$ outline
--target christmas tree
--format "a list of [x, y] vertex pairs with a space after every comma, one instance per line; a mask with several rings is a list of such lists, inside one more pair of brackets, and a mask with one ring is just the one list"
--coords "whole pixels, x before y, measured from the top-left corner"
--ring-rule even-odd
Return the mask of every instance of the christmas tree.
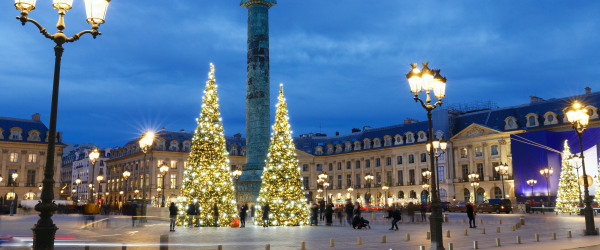
[[560, 175], [560, 179], [557, 196], [556, 203], [556, 207], [555, 211], [561, 213], [578, 213], [579, 197], [579, 186], [575, 170], [570, 161], [571, 153], [568, 145], [566, 139], [564, 143], [564, 148], [562, 156], [562, 166]]
[[187, 167], [184, 171], [184, 176], [178, 201], [179, 213], [178, 225], [187, 225], [189, 221], [186, 212], [189, 204], [198, 203], [198, 217], [200, 226], [215, 226], [214, 209], [216, 203], [218, 208], [218, 226], [229, 226], [233, 219], [237, 217], [233, 183], [230, 176], [228, 154], [219, 109], [214, 73], [214, 67], [211, 63], [209, 76], [204, 93], [200, 116], [197, 120], [198, 125], [194, 134]]
[[598, 203], [600, 203], [600, 165], [598, 166], [598, 170], [597, 179], [595, 181], [596, 185], [596, 189], [594, 197], [594, 201]]
[[[295, 226], [308, 224], [308, 209], [306, 205], [306, 199], [303, 192], [302, 184], [295, 146], [291, 134], [288, 113], [283, 92], [283, 88], [280, 84], [280, 94], [278, 100], [275, 122], [271, 139], [265, 167], [262, 177], [262, 184], [257, 201], [257, 217], [262, 219], [263, 209], [267, 203], [269, 206], [270, 225], [276, 225]], [[264, 223], [261, 219], [255, 220], [260, 226]]]

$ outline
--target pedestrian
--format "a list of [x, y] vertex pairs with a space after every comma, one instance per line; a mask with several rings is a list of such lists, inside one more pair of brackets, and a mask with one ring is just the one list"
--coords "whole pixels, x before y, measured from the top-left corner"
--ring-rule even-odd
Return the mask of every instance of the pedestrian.
[[131, 214], [132, 220], [132, 227], [135, 227], [135, 223], [137, 219], [137, 206], [136, 204], [132, 204], [130, 205], [130, 209], [129, 213]]
[[426, 221], [427, 203], [426, 202], [422, 202], [420, 209], [421, 215], [421, 221], [424, 222]]
[[188, 206], [186, 213], [187, 213], [188, 217], [188, 227], [193, 227], [193, 223], [196, 209], [195, 210], [195, 205], [192, 203], [191, 202]]
[[218, 223], [219, 215], [218, 206], [216, 202], [215, 201], [213, 208], [214, 225], [214, 227], [218, 227]]
[[318, 226], [319, 206], [315, 203], [313, 203], [310, 205], [311, 215], [310, 225], [313, 225]]
[[343, 208], [341, 207], [337, 208], [334, 210], [337, 212], [337, 216], [339, 220], [341, 226], [342, 224], [343, 226]]
[[469, 202], [467, 202], [466, 205], [466, 210], [469, 220], [470, 229], [471, 228], [477, 228], [476, 224], [475, 223], [475, 219], [476, 211], [473, 205]]
[[324, 200], [320, 200], [319, 205], [320, 220], [323, 221], [324, 219], [325, 206], [325, 202]]
[[268, 227], [270, 222], [269, 219], [269, 214], [270, 210], [269, 203], [266, 203], [263, 207], [263, 211], [262, 217], [263, 223], [263, 227]]
[[352, 224], [353, 212], [354, 208], [350, 200], [348, 200], [346, 205], [345, 207], [345, 211], [347, 214], [347, 221], [350, 226]]
[[353, 212], [355, 216], [360, 216], [361, 212], [361, 207], [359, 202], [357, 202], [359, 201], [355, 202], [355, 204]]
[[170, 232], [174, 232], [175, 230], [175, 223], [178, 210], [178, 208], [176, 207], [174, 202], [171, 202], [171, 205], [169, 206], [170, 224]]
[[413, 203], [414, 202], [409, 202], [408, 207], [407, 205], [407, 210], [408, 216], [410, 216], [412, 224], [413, 222], [414, 224], [415, 216], [415, 207]]
[[329, 202], [326, 206], [325, 212], [326, 224], [327, 226], [331, 226], [332, 224], [333, 209], [333, 205], [330, 203]]
[[245, 221], [247, 214], [248, 207], [246, 202], [240, 209], [240, 220], [241, 226], [239, 227], [244, 228], [245, 226]]
[[200, 227], [200, 207], [198, 202], [196, 202], [194, 208], [195, 227]]
[[528, 199], [525, 203], [525, 210], [526, 210], [525, 212], [529, 214], [530, 212], [531, 214], [531, 207], [530, 202]]
[[401, 219], [401, 211], [397, 208], [395, 208], [391, 213], [392, 221], [392, 225], [390, 229], [388, 230], [394, 230], [394, 226], [397, 232], [399, 229], [397, 224]]

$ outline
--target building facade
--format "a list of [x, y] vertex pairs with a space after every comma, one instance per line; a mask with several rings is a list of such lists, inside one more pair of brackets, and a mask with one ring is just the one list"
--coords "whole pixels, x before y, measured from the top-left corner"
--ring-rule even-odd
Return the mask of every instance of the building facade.
[[[35, 200], [40, 199], [44, 168], [46, 164], [46, 160], [48, 129], [40, 120], [40, 115], [36, 113], [32, 117], [32, 119], [25, 119], [0, 117], [0, 175], [4, 179], [0, 183], [0, 192], [2, 195], [2, 201], [11, 200], [16, 197], [17, 200]], [[54, 192], [55, 199], [59, 199], [60, 191], [62, 187], [60, 180], [61, 174], [61, 160], [63, 153], [63, 149], [66, 145], [62, 141], [62, 133], [57, 133], [57, 139], [55, 151], [56, 155], [54, 164], [55, 168], [54, 179], [55, 177]], [[13, 173], [17, 173], [17, 180], [12, 178]]]
[[[85, 203], [90, 200], [91, 190], [93, 190], [94, 202], [104, 202], [106, 195], [106, 179], [104, 178], [100, 181], [96, 178], [101, 175], [106, 178], [106, 161], [110, 158], [111, 150], [113, 149], [108, 149], [99, 148], [100, 155], [93, 167], [89, 158], [89, 154], [94, 148], [94, 144], [87, 144], [83, 145], [75, 145], [63, 159], [63, 169], [70, 174], [61, 181], [68, 186], [67, 190], [70, 194], [71, 199], [76, 200], [81, 203]], [[76, 181], [79, 177], [80, 182], [78, 186]], [[93, 189], [89, 186], [92, 184], [92, 177], [93, 179]], [[70, 170], [66, 169], [70, 166]]]

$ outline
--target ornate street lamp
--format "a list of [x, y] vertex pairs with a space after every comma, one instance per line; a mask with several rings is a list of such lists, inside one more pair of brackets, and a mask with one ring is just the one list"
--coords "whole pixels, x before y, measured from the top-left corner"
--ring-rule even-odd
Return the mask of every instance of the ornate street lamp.
[[329, 202], [329, 200], [327, 196], [327, 188], [329, 185], [329, 183], [327, 181], [328, 176], [326, 172], [322, 172], [318, 175], [317, 184], [319, 185], [324, 189], [325, 193], [325, 201], [328, 202]]
[[388, 199], [387, 191], [389, 188], [390, 187], [384, 184], [382, 187], [382, 188], [384, 195], [383, 194], [384, 200], [384, 205], [388, 204], [387, 203], [387, 197]]
[[[442, 100], [445, 96], [446, 82], [446, 78], [440, 75], [440, 70], [432, 70], [428, 68], [428, 63], [424, 61], [422, 70], [417, 68], [417, 63], [411, 64], [412, 68], [406, 76], [412, 93], [414, 94], [414, 100], [421, 103], [422, 107], [427, 111], [428, 121], [428, 139], [433, 145], [433, 134], [432, 115], [431, 111], [435, 109], [438, 105], [442, 105]], [[432, 212], [430, 218], [431, 245], [430, 249], [435, 250], [440, 250], [444, 249], [443, 243], [442, 226], [442, 218], [441, 201], [439, 195], [436, 174], [437, 169], [434, 163], [435, 156], [433, 150], [429, 151], [430, 159], [430, 170], [432, 173], [431, 190], [432, 188], [432, 199], [431, 208]], [[432, 104], [430, 94], [432, 91], [438, 101]], [[426, 100], [424, 101], [418, 97], [423, 90], [426, 94]]]
[[540, 170], [540, 174], [545, 178], [547, 186], [547, 190], [548, 204], [550, 207], [550, 201], [549, 184], [549, 177], [552, 176], [553, 172], [553, 169], [551, 168], [545, 167], [545, 168]]
[[429, 201], [430, 193], [430, 185], [427, 183], [426, 183], [422, 185], [422, 188], [425, 190], [427, 190], [427, 197], [426, 201], [430, 202]]
[[[367, 201], [365, 198], [365, 202], [367, 203], [367, 207], [371, 202], [372, 194], [370, 192], [371, 183], [374, 179], [374, 176], [370, 173], [364, 176], [366, 182], [367, 182], [369, 198]], [[366, 194], [365, 197], [366, 199]]]
[[506, 197], [505, 190], [504, 182], [503, 177], [506, 173], [507, 174], [509, 169], [508, 164], [504, 163], [500, 163], [499, 165], [495, 167], [495, 171], [501, 176], [501, 181], [503, 189], [502, 188], [503, 199]]
[[11, 175], [12, 179], [12, 183], [11, 181], [12, 187], [13, 198], [12, 200], [10, 210], [10, 216], [14, 216], [14, 207], [16, 206], [15, 202], [16, 196], [15, 189], [16, 179], [17, 179], [19, 175], [17, 172], [13, 172]]
[[529, 179], [526, 181], [527, 183], [531, 188], [531, 193], [532, 199], [534, 195], [533, 188], [537, 183], [537, 180], [532, 178], [530, 179]]
[[[165, 177], [168, 172], [169, 168], [167, 165], [163, 164], [159, 169], [160, 172], [162, 176], [162, 186], [161, 184], [162, 190], [162, 196], [161, 207], [165, 207], [165, 196], [164, 192], [165, 186]], [[160, 193], [160, 190], [157, 191]]]
[[592, 200], [589, 194], [589, 185], [587, 173], [586, 174], [585, 160], [583, 152], [584, 150], [582, 140], [582, 135], [586, 128], [589, 122], [589, 108], [576, 101], [564, 110], [568, 120], [572, 125], [578, 136], [580, 147], [580, 155], [582, 166], [583, 173], [584, 195], [584, 204], [585, 202], [584, 212], [586, 227], [586, 235], [597, 235], [598, 233], [595, 228], [595, 224], [594, 219], [593, 210], [591, 206]]
[[74, 188], [71, 190], [72, 194], [72, 198], [75, 202], [76, 200], [75, 195], [77, 190], [75, 189], [77, 188]]
[[471, 185], [474, 189], [473, 198], [474, 196], [474, 203], [477, 203], [477, 189], [479, 186], [479, 182], [478, 182], [480, 175], [477, 173], [474, 172], [470, 174], [469, 173], [468, 177], [471, 183]]
[[[149, 164], [146, 159], [147, 157], [147, 153], [150, 151], [154, 141], [155, 136], [154, 132], [148, 131], [147, 130], [139, 141], [139, 145], [144, 154], [144, 164]], [[141, 217], [140, 222], [145, 223], [146, 221], [146, 190], [145, 183], [142, 183], [142, 191], [143, 195], [142, 198]], [[146, 169], [150, 166], [145, 166], [142, 171], [143, 175], [143, 182], [147, 182], [146, 173]]]
[[94, 147], [93, 150], [88, 153], [88, 155], [90, 162], [92, 166], [92, 170], [89, 174], [88, 177], [89, 175], [88, 179], [91, 179], [91, 183], [89, 184], [93, 187], [91, 189], [90, 187], [90, 192], [89, 203], [94, 203], [93, 194], [94, 179], [93, 177], [95, 174], [95, 164], [99, 158], [100, 154], [97, 147]]
[[348, 187], [347, 191], [349, 192], [350, 196], [350, 202], [352, 202], [353, 190], [355, 190], [351, 187]]

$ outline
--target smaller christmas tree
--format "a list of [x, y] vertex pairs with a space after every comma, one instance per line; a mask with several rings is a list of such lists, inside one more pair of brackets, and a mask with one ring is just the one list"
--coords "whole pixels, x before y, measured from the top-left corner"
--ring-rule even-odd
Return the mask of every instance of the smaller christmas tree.
[[306, 205], [298, 163], [295, 146], [291, 134], [287, 108], [283, 92], [283, 88], [280, 84], [280, 92], [273, 132], [270, 142], [265, 169], [263, 170], [262, 183], [257, 202], [257, 218], [256, 222], [260, 225], [264, 224], [262, 218], [264, 206], [269, 204], [269, 225], [274, 225], [295, 226], [308, 224], [308, 209]]
[[555, 211], [559, 213], [578, 213], [579, 197], [579, 186], [575, 170], [570, 161], [571, 153], [568, 145], [568, 141], [566, 139], [564, 143], [564, 148], [562, 156], [562, 166], [560, 174], [560, 179], [557, 196], [556, 202], [556, 206]]

